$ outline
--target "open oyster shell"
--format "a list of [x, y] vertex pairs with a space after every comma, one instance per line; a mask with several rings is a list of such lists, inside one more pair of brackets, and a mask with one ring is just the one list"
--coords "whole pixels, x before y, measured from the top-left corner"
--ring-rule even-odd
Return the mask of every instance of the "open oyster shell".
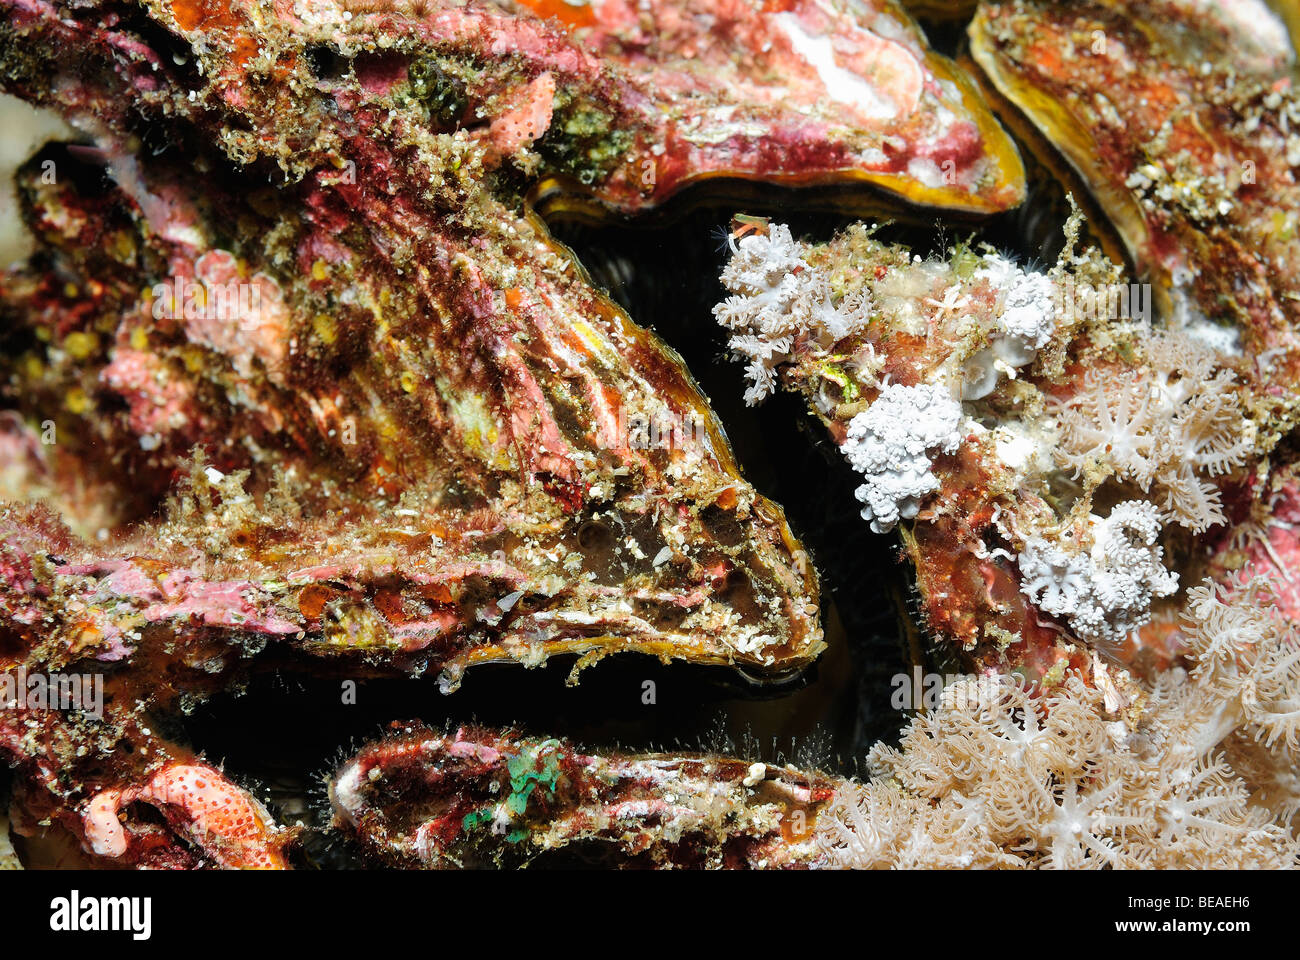
[[971, 54], [998, 92], [1031, 122], [1077, 173], [1117, 233], [1141, 278], [1153, 281], [1161, 314], [1173, 327], [1185, 327], [1204, 340], [1255, 359], [1259, 377], [1278, 386], [1296, 373], [1296, 247], [1292, 240], [1300, 208], [1294, 164], [1300, 162], [1290, 125], [1295, 96], [1289, 73], [1295, 59], [1284, 24], [1261, 2], [1206, 5], [1180, 2], [1047, 4], [1019, 2], [982, 5], [970, 27]]

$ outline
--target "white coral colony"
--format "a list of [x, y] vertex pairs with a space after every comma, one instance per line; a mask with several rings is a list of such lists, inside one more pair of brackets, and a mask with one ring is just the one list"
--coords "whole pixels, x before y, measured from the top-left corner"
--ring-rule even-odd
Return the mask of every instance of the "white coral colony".
[[961, 442], [962, 409], [943, 386], [924, 384], [915, 386], [887, 385], [869, 407], [850, 421], [842, 452], [866, 480], [855, 493], [863, 505], [862, 514], [877, 534], [893, 529], [900, 518], [911, 519], [917, 515], [922, 498], [940, 487], [931, 469], [930, 450], [953, 454]]
[[765, 234], [755, 233], [731, 244], [735, 253], [720, 277], [732, 294], [712, 311], [719, 322], [734, 332], [728, 346], [748, 361], [745, 372], [751, 383], [745, 394], [746, 403], [754, 406], [775, 390], [775, 369], [786, 360], [796, 339], [801, 336], [828, 343], [849, 335], [865, 321], [865, 312], [850, 305], [835, 306], [827, 278], [803, 259], [804, 246], [794, 241], [788, 225], [772, 224]]
[[1063, 445], [1058, 458], [1078, 474], [1094, 467], [1109, 470], [1159, 494], [1165, 516], [1198, 534], [1225, 521], [1218, 489], [1204, 478], [1218, 476], [1243, 463], [1250, 446], [1250, 429], [1233, 390], [1235, 375], [1221, 366], [1215, 353], [1183, 336], [1161, 332], [1149, 338], [1150, 363], [1139, 377], [1119, 376], [1089, 370], [1080, 391], [1057, 407]]
[[1130, 501], [1115, 506], [1107, 519], [1094, 518], [1093, 543], [1090, 552], [1070, 551], [1039, 537], [1030, 538], [1018, 559], [1022, 579], [1021, 590], [1044, 611], [1065, 618], [1079, 638], [1092, 642], [1120, 643], [1131, 630], [1149, 621], [1152, 598], [1170, 596], [1177, 590], [1178, 576], [1163, 567], [1163, 549], [1157, 544], [1161, 528], [1157, 507], [1145, 501]]
[[1032, 363], [1038, 353], [1050, 340], [1055, 328], [1056, 286], [1046, 275], [1022, 270], [1001, 256], [987, 254], [974, 274], [974, 280], [987, 280], [994, 290], [1001, 291], [1000, 309], [997, 315], [997, 329], [990, 334], [990, 345], [969, 357], [963, 368], [962, 400], [981, 400], [996, 388], [1001, 372], [1014, 379], [1016, 369]]
[[[731, 244], [734, 254], [720, 278], [732, 295], [714, 308], [715, 318], [734, 333], [729, 342], [731, 349], [748, 361], [745, 372], [751, 383], [744, 396], [750, 406], [759, 402], [775, 390], [775, 370], [788, 359], [798, 339], [826, 347], [861, 329], [867, 321], [869, 299], [848, 298], [836, 305], [826, 272], [812, 267], [805, 258], [806, 247], [794, 240], [788, 225], [771, 224], [765, 233], [755, 233]], [[878, 533], [888, 532], [902, 519], [915, 518], [923, 497], [938, 488], [929, 457], [930, 451], [954, 452], [960, 441], [961, 406], [943, 386], [923, 384], [915, 386], [886, 385], [868, 408], [850, 421], [841, 451], [866, 480], [856, 491], [864, 517]]]

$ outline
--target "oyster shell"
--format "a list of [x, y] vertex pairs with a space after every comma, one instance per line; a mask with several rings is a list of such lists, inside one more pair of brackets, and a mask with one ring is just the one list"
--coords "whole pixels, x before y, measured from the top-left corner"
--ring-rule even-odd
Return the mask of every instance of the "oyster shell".
[[[65, 108], [99, 139], [94, 150], [49, 148], [64, 175], [48, 183], [34, 163], [22, 183], [27, 213], [45, 248], [28, 270], [8, 276], [1, 292], [14, 350], [10, 394], [31, 423], [50, 419], [59, 440], [38, 466], [56, 490], [82, 471], [120, 493], [125, 521], [150, 511], [197, 446], [207, 453], [164, 523], [135, 525], [108, 549], [69, 541], [22, 600], [43, 611], [19, 630], [27, 647], [65, 637], [67, 603], [85, 606], [97, 632], [80, 649], [113, 659], [131, 658], [136, 634], [236, 648], [251, 634], [361, 669], [435, 670], [452, 690], [468, 664], [502, 659], [537, 665], [559, 651], [594, 658], [620, 649], [745, 667], [753, 676], [783, 676], [811, 662], [822, 647], [815, 578], [780, 511], [742, 480], [720, 427], [675, 354], [589, 286], [581, 269], [520, 204], [515, 178], [538, 162], [530, 147], [567, 115], [549, 108], [593, 111], [622, 97], [634, 113], [646, 103], [623, 79], [544, 22], [487, 9], [410, 22], [399, 43], [379, 46], [395, 15], [319, 7], [310, 22], [254, 27], [254, 8], [234, 5], [216, 27], [186, 7], [156, 9], [157, 22], [181, 36], [207, 38], [195, 63], [169, 64], [125, 24], [107, 37], [42, 7], [17, 10], [6, 31], [11, 87]], [[69, 49], [111, 65], [125, 46], [129, 62], [80, 87], [45, 91], [46, 70]], [[508, 69], [469, 72], [493, 35], [516, 51]], [[194, 152], [135, 159], [150, 136], [183, 138]], [[275, 164], [288, 179], [281, 187], [261, 185]], [[249, 94], [268, 63], [278, 81]], [[50, 45], [14, 46], [31, 35]], [[506, 81], [533, 75], [521, 90]]]
[[601, 203], [632, 211], [658, 202], [687, 184], [707, 178], [741, 177], [794, 185], [870, 183], [911, 203], [986, 214], [1016, 206], [1024, 197], [1024, 171], [1015, 147], [993, 118], [966, 74], [929, 48], [922, 33], [892, 0], [851, 3], [788, 2], [777, 5], [745, 0], [716, 4], [706, 13], [687, 0], [658, 0], [642, 5], [619, 0], [575, 6], [546, 0], [529, 0], [524, 5], [560, 19], [584, 48], [625, 71], [628, 84], [651, 105], [630, 117], [631, 163], [606, 178], [583, 177]]
[[712, 754], [634, 754], [586, 751], [565, 740], [527, 736], [515, 730], [466, 726], [440, 733], [417, 724], [395, 724], [388, 738], [369, 744], [343, 764], [328, 783], [335, 824], [355, 838], [370, 857], [402, 867], [475, 867], [525, 863], [544, 853], [561, 853], [622, 866], [745, 868], [805, 866], [817, 857], [812, 835], [817, 815], [843, 781], [817, 773]]
[[1296, 246], [1292, 241], [1300, 198], [1292, 161], [1300, 163], [1300, 149], [1290, 149], [1294, 92], [1289, 73], [1294, 60], [1285, 28], [1263, 3], [1197, 4], [1170, 1], [1158, 3], [983, 4], [970, 27], [971, 55], [994, 86], [1074, 168], [1116, 230], [1142, 279], [1152, 280], [1166, 322], [1252, 359], [1276, 395], [1296, 371]]

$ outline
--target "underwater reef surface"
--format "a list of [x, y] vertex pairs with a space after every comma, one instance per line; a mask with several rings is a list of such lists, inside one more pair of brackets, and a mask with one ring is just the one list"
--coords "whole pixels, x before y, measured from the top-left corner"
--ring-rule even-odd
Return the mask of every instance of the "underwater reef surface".
[[[412, 867], [568, 865], [695, 867], [1294, 867], [1300, 722], [1293, 319], [1290, 37], [1261, 4], [982, 4], [971, 14], [968, 58], [949, 60], [894, 3], [652, 3], [68, 2], [0, 0], [4, 89], [62, 114], [83, 141], [46, 144], [17, 175], [23, 216], [37, 249], [0, 283], [0, 660], [0, 735], [20, 856], [29, 865], [276, 868], [357, 861]], [[814, 743], [800, 757], [731, 733], [737, 724]], [[726, 731], [691, 749], [708, 705], [722, 708]], [[299, 737], [316, 744], [271, 767], [255, 758]], [[36, 699], [28, 679], [77, 678], [73, 709], [55, 683]]]

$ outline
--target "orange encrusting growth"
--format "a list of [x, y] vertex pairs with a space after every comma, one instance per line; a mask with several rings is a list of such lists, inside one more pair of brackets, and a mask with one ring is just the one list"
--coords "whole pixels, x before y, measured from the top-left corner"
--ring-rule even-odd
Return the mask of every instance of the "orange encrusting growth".
[[94, 854], [115, 859], [129, 857], [134, 835], [121, 819], [124, 811], [133, 803], [146, 803], [159, 809], [176, 831], [209, 855], [218, 867], [237, 869], [284, 869], [287, 865], [282, 849], [291, 835], [276, 828], [260, 804], [213, 767], [194, 763], [168, 763], [142, 786], [103, 790], [87, 804], [81, 820], [87, 846]]

